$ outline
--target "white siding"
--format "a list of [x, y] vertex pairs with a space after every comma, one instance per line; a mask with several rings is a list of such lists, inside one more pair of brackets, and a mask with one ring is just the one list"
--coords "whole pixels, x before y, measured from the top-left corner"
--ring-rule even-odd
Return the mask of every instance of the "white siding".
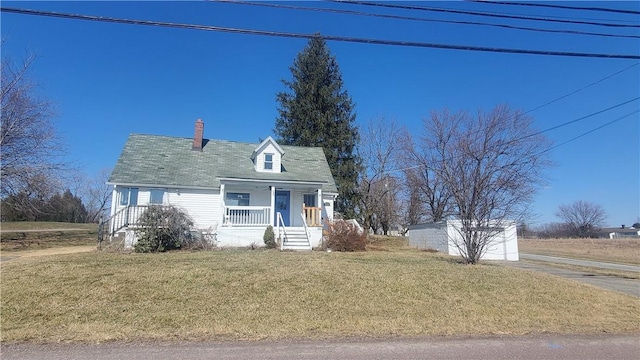
[[[269, 143], [262, 149], [256, 154], [256, 171], [261, 172], [280, 172], [281, 168], [281, 155], [273, 144]], [[273, 166], [272, 170], [264, 170], [264, 164], [265, 154], [272, 154]]]
[[323, 193], [322, 196], [323, 200], [323, 204], [319, 204], [322, 206], [322, 216], [324, 222], [324, 219], [328, 219], [328, 221], [333, 221], [334, 217], [334, 199], [333, 195], [327, 195]]
[[257, 246], [264, 246], [263, 238], [266, 227], [219, 227], [216, 236], [216, 245], [220, 247], [248, 247], [254, 244]]
[[198, 229], [206, 229], [210, 228], [214, 229], [219, 226], [220, 212], [220, 195], [218, 190], [207, 190], [181, 189], [178, 191], [175, 189], [171, 189], [165, 193], [164, 200], [165, 204], [169, 205], [173, 205], [183, 209], [192, 217]]
[[260, 188], [232, 185], [225, 185], [225, 193], [248, 193], [250, 197], [249, 200], [249, 206], [270, 206], [271, 202], [271, 193], [269, 187], [266, 185]]
[[[462, 243], [462, 237], [458, 230], [462, 224], [458, 221], [448, 221], [436, 223], [415, 225], [409, 227], [409, 245], [420, 249], [431, 248], [450, 255], [459, 256], [460, 252], [454, 242]], [[481, 259], [494, 260], [504, 260], [517, 261], [519, 260], [517, 239], [515, 222], [506, 222], [505, 230], [497, 234], [490, 243]]]

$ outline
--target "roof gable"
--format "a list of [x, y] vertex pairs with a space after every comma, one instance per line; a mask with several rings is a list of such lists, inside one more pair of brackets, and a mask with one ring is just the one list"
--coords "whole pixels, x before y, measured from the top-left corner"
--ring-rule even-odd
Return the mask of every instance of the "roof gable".
[[261, 152], [271, 144], [281, 156], [284, 155], [284, 151], [280, 145], [270, 136], [269, 136], [261, 142], [254, 150], [251, 156], [251, 159], [255, 159], [257, 155]]

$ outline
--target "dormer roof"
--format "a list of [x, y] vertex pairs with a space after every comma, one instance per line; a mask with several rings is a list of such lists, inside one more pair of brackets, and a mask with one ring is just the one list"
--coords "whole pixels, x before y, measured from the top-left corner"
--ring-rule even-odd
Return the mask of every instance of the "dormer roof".
[[270, 144], [274, 146], [275, 149], [279, 152], [280, 156], [284, 155], [284, 151], [280, 145], [270, 136], [269, 136], [261, 142], [254, 150], [251, 156], [251, 160], [255, 160], [257, 154], [261, 152], [264, 149]]

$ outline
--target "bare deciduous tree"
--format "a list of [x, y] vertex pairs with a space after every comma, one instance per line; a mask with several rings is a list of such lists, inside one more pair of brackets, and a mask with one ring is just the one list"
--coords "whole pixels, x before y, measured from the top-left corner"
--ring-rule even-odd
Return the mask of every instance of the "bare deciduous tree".
[[397, 198], [399, 191], [399, 180], [395, 178], [394, 174], [387, 172], [394, 167], [395, 154], [398, 150], [398, 128], [393, 120], [388, 120], [384, 118], [379, 118], [369, 122], [367, 127], [361, 137], [361, 142], [359, 148], [360, 156], [363, 161], [363, 172], [360, 176], [358, 188], [358, 212], [360, 220], [367, 231], [372, 228], [374, 232], [381, 229], [387, 235], [390, 227], [398, 222], [398, 203]]
[[107, 215], [106, 212], [110, 209], [111, 203], [111, 199], [113, 187], [107, 184], [111, 171], [109, 168], [103, 168], [97, 172], [94, 176], [90, 177], [83, 173], [78, 172], [74, 178], [74, 182], [75, 186], [71, 187], [73, 193], [78, 195], [82, 199], [87, 211], [87, 217], [85, 221], [89, 223], [97, 223], [102, 218]]
[[[27, 75], [30, 67], [34, 60], [34, 56], [29, 56], [21, 65], [17, 66], [10, 60], [6, 58], [2, 59], [1, 82], [0, 150], [2, 158], [0, 164], [1, 199], [5, 199], [10, 196], [20, 194], [19, 198], [26, 200], [31, 199], [35, 196], [46, 197], [55, 194], [50, 190], [58, 188], [59, 174], [65, 167], [59, 159], [63, 151], [63, 147], [56, 133], [52, 120], [52, 107], [48, 102], [40, 99], [34, 94], [36, 85]], [[29, 200], [15, 206], [29, 206]]]
[[565, 224], [569, 227], [571, 236], [583, 237], [592, 237], [597, 236], [598, 229], [603, 226], [606, 216], [604, 209], [600, 205], [584, 201], [578, 201], [567, 205], [560, 205], [558, 210], [556, 216], [563, 220]]
[[494, 241], [496, 233], [514, 220], [520, 220], [524, 215], [538, 186], [543, 182], [543, 171], [550, 163], [545, 155], [549, 145], [548, 140], [533, 129], [532, 119], [506, 106], [499, 106], [489, 113], [479, 112], [474, 117], [463, 111], [452, 115], [446, 111], [431, 114], [431, 119], [424, 123], [425, 131], [421, 140], [423, 149], [433, 149], [426, 166], [441, 183], [444, 191], [451, 195], [451, 207], [453, 216], [462, 222], [459, 231], [461, 240], [453, 239], [466, 263], [476, 264]]
[[[409, 221], [410, 225], [416, 224], [417, 219], [436, 222], [444, 219], [452, 213], [452, 195], [438, 172], [438, 168], [433, 166], [439, 159], [439, 155], [424, 137], [417, 145], [407, 130], [401, 132], [399, 144], [402, 150], [398, 154], [398, 161], [404, 169], [406, 190], [409, 200], [418, 200], [422, 203], [421, 207], [414, 203], [410, 204], [408, 215], [413, 219]], [[416, 211], [422, 211], [422, 214], [417, 214]]]

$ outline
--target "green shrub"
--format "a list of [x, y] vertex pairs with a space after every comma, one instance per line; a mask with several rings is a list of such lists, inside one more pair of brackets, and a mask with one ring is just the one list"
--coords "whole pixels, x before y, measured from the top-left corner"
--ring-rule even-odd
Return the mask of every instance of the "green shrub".
[[276, 248], [277, 245], [275, 239], [275, 235], [274, 231], [273, 226], [269, 225], [265, 230], [263, 237], [263, 239], [265, 246], [269, 249]]
[[194, 221], [184, 212], [176, 207], [150, 206], [145, 212], [141, 214], [138, 220], [138, 228], [135, 230], [137, 241], [134, 247], [135, 252], [161, 252], [179, 248], [185, 243], [191, 242]]
[[325, 235], [327, 248], [333, 251], [340, 251], [349, 252], [366, 250], [366, 246], [368, 242], [367, 234], [353, 224], [342, 220], [337, 220], [329, 225], [329, 229]]

